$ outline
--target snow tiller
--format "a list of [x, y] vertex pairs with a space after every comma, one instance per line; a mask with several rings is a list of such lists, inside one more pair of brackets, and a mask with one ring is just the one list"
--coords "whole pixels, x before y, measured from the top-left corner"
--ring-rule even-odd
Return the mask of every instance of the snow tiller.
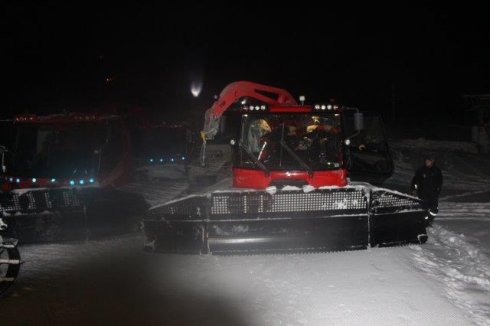
[[146, 210], [135, 206], [139, 199], [122, 192], [113, 187], [125, 182], [131, 163], [131, 151], [128, 131], [121, 116], [108, 114], [68, 113], [42, 116], [27, 114], [16, 116], [12, 123], [14, 139], [9, 149], [1, 147], [2, 170], [0, 200], [0, 216], [9, 226], [8, 233], [18, 239], [20, 243], [71, 240], [131, 230], [130, 211], [138, 208], [142, 213]]
[[[381, 183], [393, 173], [393, 163], [381, 129], [366, 126], [366, 116], [355, 109], [339, 106], [333, 103], [312, 105], [299, 105], [286, 90], [248, 82], [237, 82], [228, 85], [206, 115], [203, 137], [202, 163], [205, 163], [207, 141], [216, 137], [224, 139], [231, 144], [233, 180], [229, 187], [194, 195], [153, 207], [143, 221], [147, 248], [165, 252], [200, 253], [250, 253], [304, 251], [334, 251], [366, 248], [370, 246], [387, 246], [411, 243], [422, 243], [426, 241], [426, 212], [417, 198], [362, 182]], [[356, 176], [356, 182], [349, 182], [352, 175]]]

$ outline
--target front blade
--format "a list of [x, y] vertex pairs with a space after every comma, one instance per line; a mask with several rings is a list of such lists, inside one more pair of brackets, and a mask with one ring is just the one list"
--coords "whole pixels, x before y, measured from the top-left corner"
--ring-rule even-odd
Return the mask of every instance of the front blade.
[[371, 193], [370, 199], [371, 231], [371, 237], [370, 241], [372, 246], [389, 246], [406, 244], [411, 243], [423, 243], [427, 240], [426, 229], [426, 220], [427, 212], [422, 206], [420, 200], [407, 195], [381, 188], [374, 188]]
[[367, 204], [367, 197], [363, 189], [349, 188], [332, 188], [306, 193], [301, 190], [280, 191], [272, 195], [264, 191], [244, 191], [216, 192], [201, 196], [192, 196], [179, 201], [153, 208], [144, 223], [145, 231], [149, 241], [158, 251], [173, 252], [187, 252], [236, 253], [290, 251], [321, 251], [342, 250], [366, 248], [369, 240], [369, 228]]
[[370, 246], [386, 246], [410, 243], [420, 243], [426, 240], [424, 216], [426, 212], [416, 198], [390, 190], [373, 187], [366, 183], [342, 188], [332, 187], [306, 192], [300, 189], [279, 191], [273, 194], [263, 191], [238, 191], [216, 192], [200, 195], [195, 195], [152, 208], [144, 220], [144, 228], [148, 247], [163, 252], [207, 253], [254, 253], [308, 251], [331, 251], [361, 249]]

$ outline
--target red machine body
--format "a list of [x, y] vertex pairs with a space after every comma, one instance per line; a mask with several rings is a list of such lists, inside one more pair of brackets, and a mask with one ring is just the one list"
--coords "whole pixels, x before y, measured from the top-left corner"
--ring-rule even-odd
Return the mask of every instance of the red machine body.
[[[21, 188], [104, 187], [111, 185], [117, 186], [126, 183], [132, 162], [131, 145], [129, 131], [120, 115], [87, 113], [70, 113], [40, 116], [32, 114], [16, 115], [13, 122], [15, 134], [14, 146], [11, 151], [11, 163], [4, 178], [3, 187], [5, 191]], [[41, 166], [35, 167], [36, 162]]]
[[[335, 133], [339, 136], [337, 140], [335, 164], [331, 166], [317, 164], [315, 169], [307, 166], [312, 161], [300, 157], [286, 147], [282, 152], [287, 152], [299, 163], [288, 168], [272, 164], [268, 167], [248, 167], [235, 163], [233, 169], [233, 186], [239, 188], [264, 189], [279, 182], [290, 184], [292, 180], [299, 184], [308, 184], [314, 187], [331, 186], [337, 186], [341, 187], [347, 185], [347, 170], [343, 161], [343, 153], [341, 143], [341, 120], [342, 108], [332, 104], [311, 106], [312, 105], [299, 105], [294, 99], [290, 93], [283, 89], [250, 82], [240, 81], [228, 85], [222, 92], [217, 100], [206, 113], [204, 129], [202, 135], [205, 146], [206, 141], [213, 138], [217, 132], [220, 118], [227, 112], [244, 117], [255, 116], [261, 121], [281, 119], [282, 116], [286, 117], [286, 124], [282, 121], [282, 128], [297, 128], [297, 120], [303, 120], [309, 117], [319, 120], [322, 115], [327, 114], [335, 121]], [[243, 134], [247, 132], [248, 125], [242, 125], [240, 133]], [[305, 132], [301, 133], [296, 132], [295, 137], [305, 136]], [[241, 148], [245, 140], [240, 138], [239, 143]], [[261, 165], [260, 156], [256, 165]], [[317, 129], [322, 129], [320, 123]], [[288, 145], [282, 144], [283, 148]], [[236, 103], [240, 103], [238, 108]]]

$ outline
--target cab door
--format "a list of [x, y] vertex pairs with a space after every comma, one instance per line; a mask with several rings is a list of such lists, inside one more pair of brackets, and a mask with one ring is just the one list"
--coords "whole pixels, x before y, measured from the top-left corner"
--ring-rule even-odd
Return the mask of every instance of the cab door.
[[347, 141], [346, 146], [347, 167], [351, 181], [357, 181], [368, 182], [374, 185], [380, 185], [394, 173], [394, 166], [382, 120], [379, 115], [368, 113], [363, 113], [361, 127], [358, 121], [356, 123], [353, 113], [348, 112], [344, 117], [345, 121], [344, 130]]

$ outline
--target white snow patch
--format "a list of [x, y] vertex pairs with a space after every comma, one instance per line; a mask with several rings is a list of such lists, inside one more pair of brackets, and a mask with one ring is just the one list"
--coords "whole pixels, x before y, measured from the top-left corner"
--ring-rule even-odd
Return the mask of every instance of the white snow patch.
[[269, 187], [268, 187], [264, 190], [268, 193], [272, 195], [274, 195], [277, 191], [277, 187], [275, 186], [271, 186]]
[[429, 231], [429, 242], [423, 247], [412, 246], [413, 251], [412, 256], [416, 267], [428, 274], [445, 289], [445, 296], [464, 312], [471, 321], [477, 325], [490, 325], [490, 296], [490, 261], [479, 249], [465, 241], [465, 238], [437, 225]]
[[295, 191], [300, 190], [302, 189], [296, 186], [293, 186], [288, 185], [284, 186], [281, 190], [284, 191]]
[[303, 191], [304, 193], [308, 193], [314, 191], [316, 188], [310, 185], [307, 185], [303, 186]]

